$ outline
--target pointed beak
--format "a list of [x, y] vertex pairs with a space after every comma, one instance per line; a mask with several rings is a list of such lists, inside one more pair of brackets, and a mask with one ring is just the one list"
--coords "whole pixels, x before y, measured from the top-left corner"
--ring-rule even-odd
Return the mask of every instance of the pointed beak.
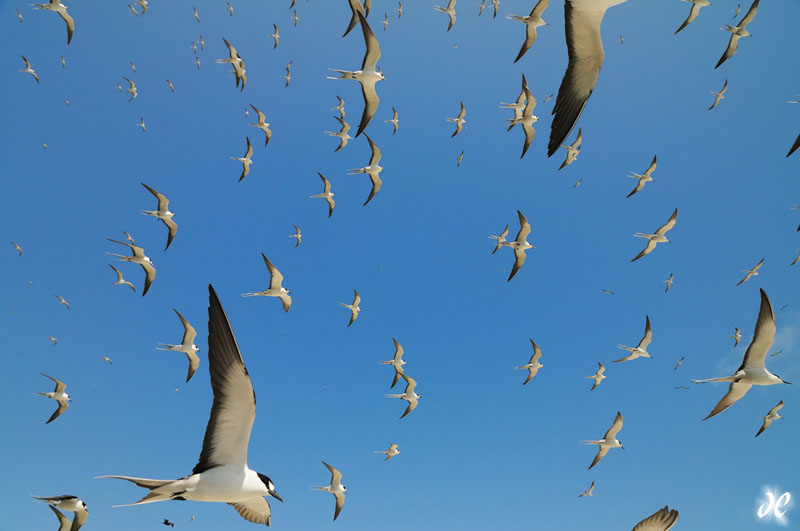
[[269, 493], [271, 496], [277, 499], [282, 502], [283, 502], [283, 499], [281, 497], [275, 490], [271, 490]]
[[791, 384], [791, 382], [785, 381], [782, 380], [783, 383], [786, 384]]
[[620, 447], [621, 448], [624, 450], [625, 450], [623, 446], [621, 444]]

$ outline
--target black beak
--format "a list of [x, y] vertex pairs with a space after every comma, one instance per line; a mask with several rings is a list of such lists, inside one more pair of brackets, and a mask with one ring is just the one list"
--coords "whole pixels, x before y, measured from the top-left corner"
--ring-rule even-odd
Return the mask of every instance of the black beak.
[[283, 499], [281, 497], [275, 490], [271, 490], [269, 493], [271, 496], [277, 499], [282, 502], [283, 502]]

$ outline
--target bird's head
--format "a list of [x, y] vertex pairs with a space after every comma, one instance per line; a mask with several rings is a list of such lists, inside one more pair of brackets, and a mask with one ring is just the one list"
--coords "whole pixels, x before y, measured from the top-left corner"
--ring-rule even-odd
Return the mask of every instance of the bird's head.
[[781, 382], [782, 383], [787, 384], [791, 384], [791, 382], [785, 381], [781, 379], [779, 375], [775, 374], [775, 375]]
[[269, 477], [265, 475], [258, 473], [259, 478], [267, 489], [269, 495], [277, 499], [282, 502], [283, 502], [282, 498], [277, 492], [273, 483]]
[[346, 486], [343, 484], [341, 484], [341, 486], [342, 492], [346, 492], [347, 490]]

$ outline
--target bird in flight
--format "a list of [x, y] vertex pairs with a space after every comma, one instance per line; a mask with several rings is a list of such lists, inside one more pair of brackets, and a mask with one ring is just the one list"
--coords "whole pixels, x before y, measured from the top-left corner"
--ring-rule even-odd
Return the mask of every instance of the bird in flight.
[[[449, 0], [449, 1], [446, 7], [440, 6], [434, 6], [434, 9], [440, 12], [447, 14], [449, 18], [449, 21], [447, 31], [449, 31], [454, 25], [456, 21], [456, 9], [455, 11], [456, 0]], [[481, 5], [481, 11], [483, 9]]]
[[739, 329], [735, 327], [735, 334], [727, 337], [732, 338], [736, 341], [735, 342], [734, 347], [738, 346], [739, 342], [740, 341], [742, 336], [741, 333], [740, 329]]
[[681, 25], [674, 33], [675, 35], [681, 31], [692, 22], [693, 22], [698, 15], [701, 8], [712, 5], [708, 0], [682, 0], [693, 4], [692, 5], [689, 14]]
[[653, 337], [649, 316], [646, 316], [646, 323], [644, 335], [636, 347], [629, 347], [622, 345], [618, 345], [618, 348], [631, 352], [627, 357], [612, 361], [614, 362], [625, 362], [633, 360], [640, 357], [644, 357], [651, 358], [651, 355], [646, 350], [652, 340], [652, 335]]
[[356, 169], [351, 169], [348, 175], [353, 175], [361, 173], [365, 173], [369, 175], [372, 185], [371, 191], [367, 199], [362, 206], [366, 206], [377, 194], [380, 190], [383, 184], [379, 173], [384, 169], [378, 164], [382, 156], [381, 151], [371, 138], [370, 136], [365, 133], [371, 149], [371, 157], [368, 166]]
[[59, 295], [55, 295], [55, 296], [59, 301], [59, 303], [65, 305], [68, 310], [70, 309], [70, 306], [68, 302], [63, 297]]
[[593, 480], [590, 486], [590, 487], [577, 497], [593, 496], [593, 491], [595, 484]]
[[746, 27], [754, 18], [757, 12], [760, 0], [754, 0], [749, 9], [745, 15], [735, 27], [727, 24], [725, 28], [721, 28], [731, 34], [728, 45], [715, 67], [715, 69], [722, 65], [724, 62], [735, 54], [738, 48], [738, 42], [741, 37], [747, 37], [751, 36]]
[[511, 247], [514, 250], [515, 260], [512, 270], [506, 282], [512, 279], [523, 265], [526, 259], [526, 251], [535, 247], [526, 240], [531, 231], [531, 225], [523, 214], [519, 210], [517, 211], [520, 225], [520, 229], [514, 241], [510, 242], [503, 242], [499, 245]]
[[249, 124], [250, 126], [257, 127], [265, 133], [265, 147], [267, 146], [271, 138], [271, 131], [269, 128], [270, 124], [266, 122], [266, 118], [265, 114], [256, 107], [250, 103], [250, 107], [258, 114], [257, 123], [253, 123]]
[[321, 490], [333, 494], [335, 501], [335, 508], [333, 520], [335, 521], [339, 514], [345, 502], [345, 497], [346, 487], [341, 483], [342, 475], [338, 470], [324, 461], [322, 462], [332, 474], [330, 485], [326, 486], [315, 486], [314, 489]]
[[678, 510], [670, 510], [667, 505], [650, 516], [639, 522], [631, 531], [669, 531], [676, 524], [678, 517]]
[[399, 374], [406, 382], [406, 388], [402, 394], [387, 394], [384, 396], [391, 398], [399, 398], [407, 401], [408, 405], [405, 411], [400, 418], [401, 420], [418, 406], [418, 400], [422, 397], [415, 392], [417, 384], [415, 380], [404, 373]]
[[288, 236], [288, 237], [297, 239], [295, 247], [298, 247], [302, 241], [302, 234], [300, 229], [295, 225], [293, 225], [295, 229], [296, 233]]
[[168, 210], [169, 201], [165, 196], [149, 186], [143, 183], [139, 183], [144, 187], [158, 200], [158, 209], [155, 211], [149, 211], [145, 210], [139, 211], [143, 214], [153, 216], [162, 221], [168, 229], [168, 236], [165, 251], [168, 249], [177, 232], [177, 225], [173, 219], [174, 214]]
[[769, 410], [766, 416], [762, 417], [763, 421], [762, 425], [759, 430], [754, 437], [757, 437], [770, 426], [773, 420], [782, 419], [783, 417], [777, 413], [784, 405], [782, 399], [777, 405]]
[[[58, 0], [51, 0], [47, 3], [35, 4], [31, 4], [36, 10], [45, 10], [55, 12], [63, 19], [66, 25], [67, 35], [67, 44], [69, 45], [73, 36], [75, 28], [75, 23], [72, 17], [67, 12], [68, 7]], [[20, 14], [20, 22], [22, 20]]]
[[725, 94], [727, 90], [728, 80], [726, 79], [722, 88], [719, 92], [710, 92], [715, 95], [715, 99], [713, 103], [708, 110], [711, 110], [717, 106], [721, 100], [725, 98]]
[[[40, 497], [32, 496], [36, 499], [46, 502], [58, 517], [60, 524], [59, 531], [78, 531], [86, 521], [89, 513], [88, 508], [84, 502], [75, 496], [69, 495], [63, 495], [52, 497]], [[72, 524], [56, 507], [66, 511], [74, 512]]]
[[111, 239], [107, 240], [112, 242], [127, 246], [132, 251], [132, 256], [127, 256], [111, 253], [106, 253], [117, 257], [121, 261], [131, 262], [140, 265], [145, 272], [145, 282], [142, 296], [146, 295], [155, 278], [156, 271], [150, 258], [145, 255], [142, 247], [139, 247], [132, 244]]
[[515, 367], [515, 370], [528, 370], [529, 372], [526, 379], [523, 383], [524, 386], [535, 377], [539, 369], [544, 367], [539, 361], [542, 355], [542, 351], [532, 339], [529, 339], [533, 348], [534, 352], [527, 364]]
[[43, 373], [39, 373], [52, 381], [56, 384], [54, 391], [42, 393], [37, 391], [37, 395], [56, 400], [59, 405], [57, 409], [53, 413], [46, 423], [48, 424], [57, 418], [67, 410], [71, 397], [65, 392], [66, 384], [63, 382]]
[[282, 501], [269, 477], [247, 467], [248, 446], [256, 411], [256, 402], [253, 386], [227, 317], [213, 287], [209, 286], [208, 362], [212, 389], [214, 398], [199, 460], [191, 475], [175, 480], [148, 479], [124, 476], [103, 476], [99, 477], [127, 480], [150, 491], [147, 495], [133, 505], [176, 499], [227, 503], [235, 508], [242, 517], [251, 522], [270, 526], [271, 508], [265, 496], [271, 496]]
[[22, 254], [22, 249], [17, 242], [10, 242], [14, 247], [14, 249], [18, 252], [21, 257]]
[[592, 379], [595, 381], [590, 391], [592, 391], [599, 386], [603, 379], [606, 379], [606, 376], [604, 374], [605, 368], [602, 364], [598, 362], [598, 369], [594, 375], [590, 376], [585, 376], [585, 378]]
[[643, 174], [638, 174], [633, 172], [628, 176], [630, 177], [638, 179], [636, 187], [625, 197], [628, 198], [634, 195], [643, 189], [647, 181], [648, 182], [653, 182], [652, 174], [655, 170], [657, 166], [657, 155], [655, 155], [650, 165]]
[[184, 333], [181, 344], [176, 345], [160, 343], [161, 347], [157, 347], [157, 350], [164, 350], [182, 352], [186, 355], [189, 361], [189, 367], [186, 382], [190, 380], [199, 366], [199, 357], [196, 355], [199, 349], [194, 343], [197, 333], [193, 326], [175, 309], [173, 309], [181, 321], [184, 328]]
[[292, 301], [289, 290], [282, 286], [283, 276], [279, 271], [267, 258], [262, 251], [262, 257], [270, 274], [270, 282], [269, 286], [266, 290], [259, 292], [244, 293], [241, 297], [260, 296], [276, 297], [281, 300], [284, 311], [288, 312], [291, 307]]
[[335, 206], [335, 202], [333, 198], [335, 194], [331, 190], [331, 184], [322, 174], [318, 172], [319, 177], [322, 179], [324, 188], [323, 192], [320, 194], [310, 196], [310, 198], [321, 198], [325, 199], [328, 204], [329, 210], [328, 218], [330, 218], [333, 212]]
[[613, 424], [607, 431], [602, 439], [598, 440], [582, 441], [580, 442], [584, 444], [591, 444], [599, 446], [597, 454], [588, 468], [589, 470], [596, 465], [599, 461], [603, 459], [610, 449], [618, 447], [624, 449], [620, 442], [616, 438], [617, 433], [620, 431], [623, 425], [623, 418], [620, 412], [618, 411]]
[[666, 288], [665, 289], [665, 293], [666, 293], [671, 289], [672, 285], [674, 282], [674, 275], [670, 272], [670, 277], [666, 280], [662, 281], [667, 284]]
[[356, 290], [354, 288], [354, 299], [352, 304], [340, 303], [339, 302], [340, 306], [344, 307], [349, 309], [351, 313], [351, 317], [347, 326], [351, 326], [358, 317], [361, 310], [360, 307], [361, 298]]
[[363, 5], [357, 0], [348, 0], [352, 15], [345, 32], [342, 36], [344, 38], [359, 22], [359, 18], [358, 13], [362, 14], [364, 18], [368, 17], [371, 6], [372, 0], [364, 0]]
[[127, 101], [132, 102], [138, 95], [138, 90], [135, 83], [131, 80], [125, 76], [121, 76], [129, 83], [129, 87], [130, 88], [126, 89], [126, 92], [131, 94], [131, 98]]
[[38, 75], [35, 71], [31, 66], [30, 62], [28, 61], [24, 55], [21, 55], [22, 58], [25, 64], [25, 69], [19, 71], [23, 73], [28, 73], [33, 76], [37, 83], [38, 85], [39, 83], [39, 79]]
[[452, 138], [459, 134], [463, 130], [463, 125], [466, 121], [465, 119], [466, 111], [463, 102], [460, 102], [460, 112], [456, 118], [446, 118], [447, 122], [451, 122], [456, 124], [456, 128], [451, 137]]
[[582, 131], [579, 127], [579, 131], [576, 140], [570, 145], [560, 145], [564, 148], [568, 151], [565, 158], [561, 165], [558, 169], [560, 170], [574, 162], [580, 153], [581, 146], [582, 140]]
[[763, 264], [766, 258], [762, 258], [752, 269], [742, 271], [746, 273], [745, 277], [736, 284], [738, 286], [749, 280], [753, 276], [759, 276], [758, 270]]
[[544, 11], [549, 6], [549, 0], [539, 0], [535, 5], [528, 16], [508, 15], [507, 19], [523, 22], [526, 26], [526, 37], [513, 63], [515, 63], [521, 59], [534, 43], [537, 37], [537, 27], [548, 24], [541, 18]]
[[384, 461], [386, 461], [397, 455], [402, 452], [398, 449], [398, 445], [394, 443], [390, 443], [390, 447], [386, 450], [382, 451], [375, 451], [372, 453], [386, 454]]
[[[341, 127], [340, 131], [336, 132], [329, 131], [325, 131], [325, 134], [329, 136], [334, 136], [339, 138], [340, 142], [334, 152], [337, 152], [341, 149], [347, 145], [349, 140], [354, 139], [349, 135], [350, 125], [343, 119], [345, 117], [335, 116], [333, 117], [340, 123]], [[341, 114], [344, 114], [343, 110]]]
[[392, 108], [393, 112], [393, 116], [392, 119], [383, 121], [386, 123], [392, 123], [394, 128], [393, 131], [392, 135], [393, 135], [397, 132], [399, 124], [398, 118], [398, 114], [395, 108], [393, 106]]
[[653, 251], [656, 247], [658, 243], [669, 243], [669, 241], [666, 237], [666, 233], [673, 228], [676, 222], [678, 213], [678, 209], [676, 208], [666, 223], [660, 227], [654, 234], [639, 233], [635, 233], [634, 236], [648, 239], [648, 242], [643, 250], [635, 257], [630, 261], [632, 262], [636, 261]]
[[246, 154], [242, 157], [230, 157], [231, 159], [243, 163], [243, 170], [238, 181], [240, 182], [248, 175], [250, 171], [250, 167], [253, 162], [251, 158], [253, 154], [253, 148], [248, 136], [246, 137], [247, 145]]
[[404, 349], [397, 340], [393, 338], [393, 340], [395, 347], [395, 353], [392, 360], [378, 362], [379, 364], [392, 365], [395, 370], [393, 381], [390, 387], [393, 388], [404, 373], [403, 365], [407, 364], [402, 358], [404, 353]]
[[114, 286], [119, 285], [126, 285], [130, 287], [135, 293], [136, 289], [133, 283], [124, 279], [122, 274], [117, 268], [110, 264], [109, 263], [109, 267], [117, 274], [117, 281], [113, 283]]

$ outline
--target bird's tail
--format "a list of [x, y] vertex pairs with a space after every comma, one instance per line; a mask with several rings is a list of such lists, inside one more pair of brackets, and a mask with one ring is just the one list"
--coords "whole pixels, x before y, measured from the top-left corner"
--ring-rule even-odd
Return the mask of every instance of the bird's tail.
[[735, 381], [735, 376], [725, 376], [727, 377], [722, 377], [707, 379], [698, 380], [696, 379], [692, 379], [692, 382], [697, 383], [695, 384], [710, 382], [716, 382]]
[[592, 444], [599, 445], [600, 443], [600, 441], [590, 441], [586, 440], [584, 441], [580, 441], [581, 444]]
[[[158, 344], [163, 346], [161, 347], [156, 347], [157, 350], [165, 350], [163, 351], [170, 350], [174, 350], [173, 346], [174, 347], [180, 347], [180, 345], [173, 345], [161, 343]], [[166, 348], [161, 348], [163, 347], [168, 347]]]
[[401, 398], [404, 396], [401, 394], [385, 394], [385, 397], [396, 398]]
[[619, 344], [618, 343], [618, 348], [629, 351], [629, 352], [633, 352], [635, 349], [630, 347]]
[[328, 69], [330, 70], [341, 74], [341, 76], [339, 77], [335, 77], [327, 76], [327, 79], [355, 79], [355, 73], [351, 71], [347, 71], [334, 69]]
[[259, 295], [259, 293], [252, 292], [254, 293], [247, 293], [241, 294], [242, 297], [246, 297], [255, 296]]
[[155, 489], [174, 482], [176, 480], [164, 480], [140, 478], [123, 476], [115, 476], [99, 476], [94, 479], [107, 478], [120, 479], [132, 482], [138, 486], [152, 490], [147, 495], [137, 502], [129, 504], [116, 505], [112, 507], [122, 507], [168, 500], [173, 497], [173, 493], [163, 493], [154, 491]]

